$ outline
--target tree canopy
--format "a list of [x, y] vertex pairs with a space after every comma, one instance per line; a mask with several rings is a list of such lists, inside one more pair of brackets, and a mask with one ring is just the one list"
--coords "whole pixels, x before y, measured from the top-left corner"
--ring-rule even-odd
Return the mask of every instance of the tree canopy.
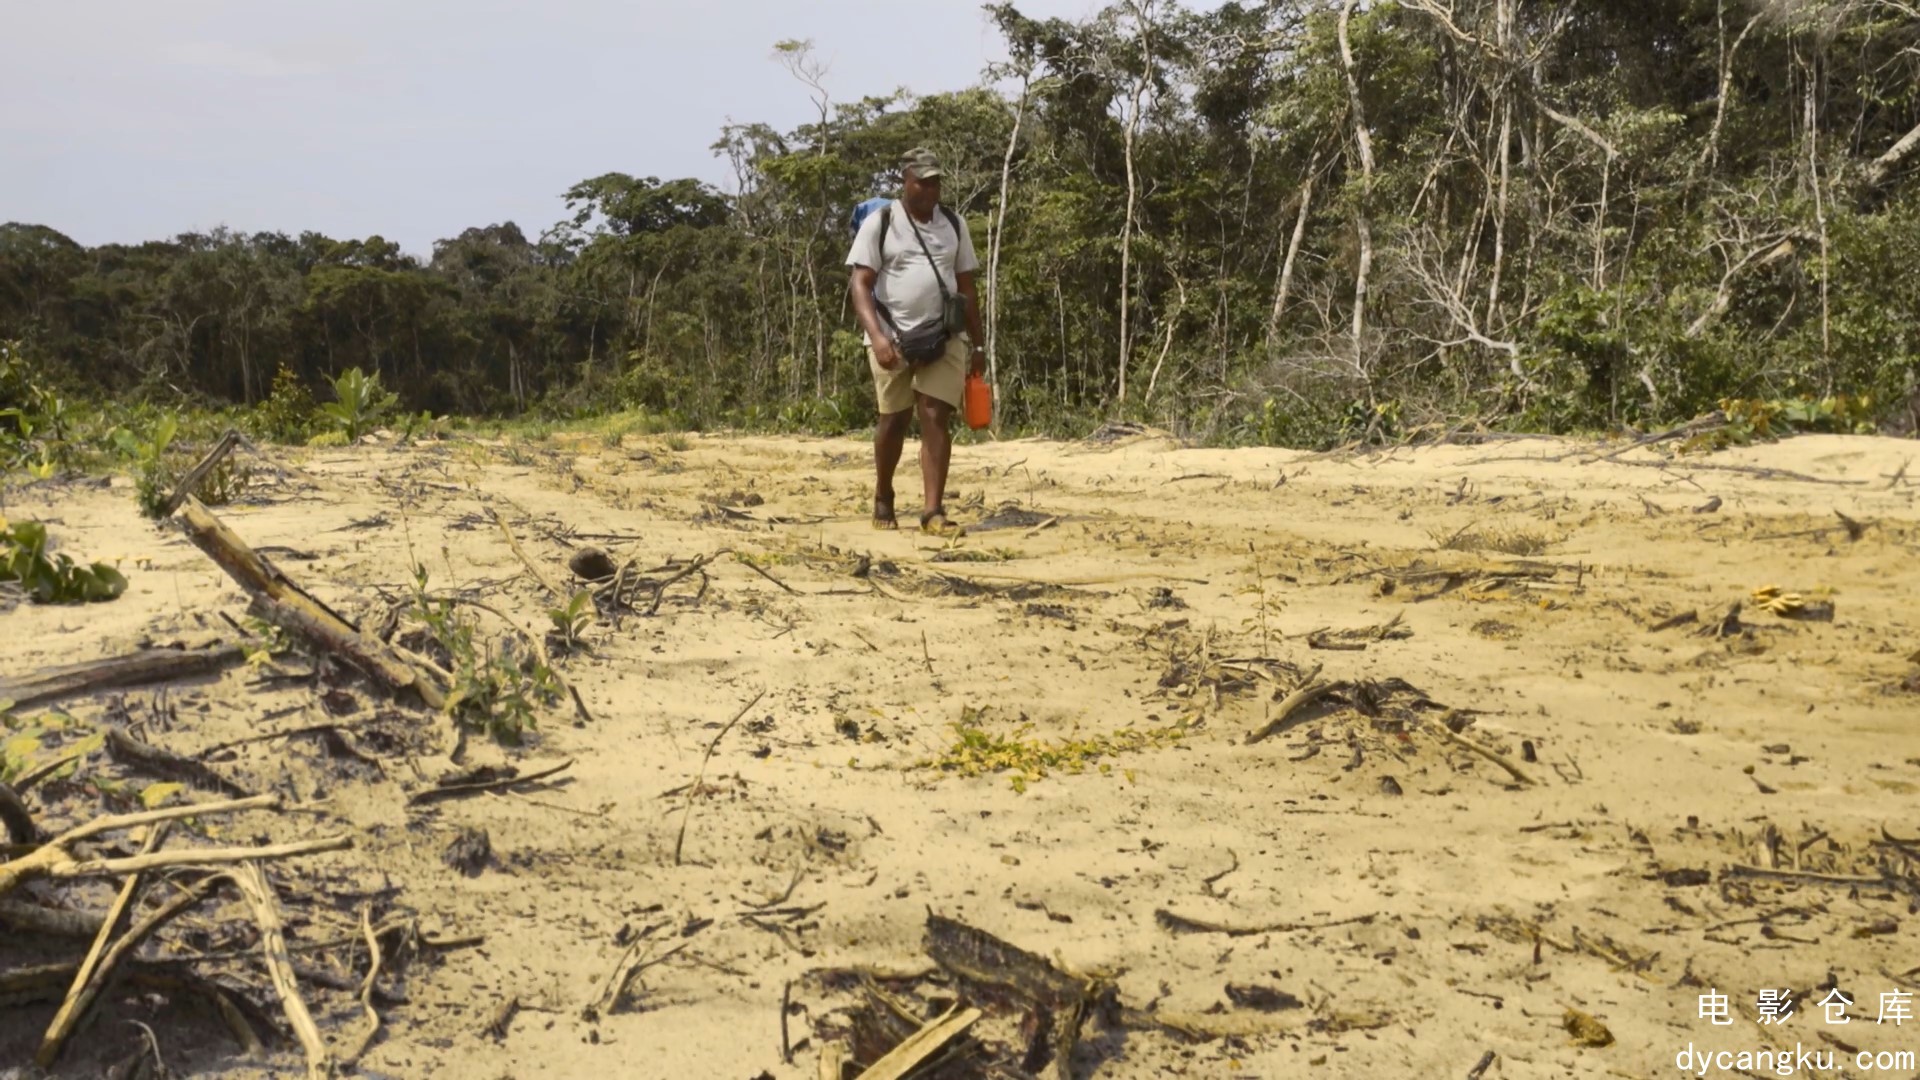
[[1544, 431], [1685, 419], [1730, 398], [1867, 395], [1884, 417], [1908, 408], [1920, 382], [1920, 144], [1920, 8], [1901, 0], [1256, 0], [1198, 13], [1166, 0], [1120, 0], [1085, 20], [1031, 19], [1006, 2], [987, 7], [1010, 57], [961, 92], [834, 98], [804, 41], [775, 48], [817, 110], [790, 132], [755, 123], [727, 126], [712, 147], [734, 174], [731, 192], [694, 180], [607, 172], [563, 192], [568, 215], [532, 236], [512, 221], [468, 228], [421, 261], [384, 239], [219, 231], [87, 249], [46, 224], [0, 225], [0, 339], [20, 340], [76, 391], [249, 403], [265, 397], [282, 367], [311, 388], [353, 366], [379, 374], [410, 408], [471, 415], [645, 407], [688, 425], [777, 423], [835, 431], [868, 423], [872, 399], [842, 267], [854, 204], [894, 190], [891, 165], [908, 146], [930, 145], [949, 166], [944, 198], [968, 219], [983, 257], [983, 297], [1003, 418], [1020, 427], [1068, 433], [1111, 417], [1150, 419], [1214, 441], [1316, 444], [1459, 418]]

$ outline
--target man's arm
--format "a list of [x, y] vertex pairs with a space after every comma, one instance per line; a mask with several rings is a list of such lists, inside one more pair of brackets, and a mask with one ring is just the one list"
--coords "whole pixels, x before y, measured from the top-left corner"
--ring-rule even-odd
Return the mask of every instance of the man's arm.
[[967, 312], [968, 334], [973, 343], [970, 359], [970, 369], [975, 375], [984, 374], [985, 364], [984, 346], [985, 338], [982, 328], [982, 319], [974, 272], [969, 271], [956, 274], [958, 290], [968, 298]]
[[854, 265], [850, 275], [851, 302], [857, 317], [873, 347], [876, 359], [882, 368], [890, 370], [898, 366], [900, 361], [889, 334], [879, 315], [873, 292], [878, 275], [873, 268], [863, 265]]

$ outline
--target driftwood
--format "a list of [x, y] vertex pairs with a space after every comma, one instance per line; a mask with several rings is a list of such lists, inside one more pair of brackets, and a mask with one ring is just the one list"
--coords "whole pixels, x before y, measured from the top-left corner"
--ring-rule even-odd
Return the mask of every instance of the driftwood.
[[498, 512], [488, 506], [487, 511], [501, 530], [513, 553], [527, 569], [531, 575], [553, 599], [562, 604], [568, 603], [572, 596], [541, 567], [530, 558], [505, 520]]
[[1376, 916], [1371, 914], [1329, 921], [1308, 923], [1290, 922], [1256, 925], [1233, 925], [1182, 915], [1166, 909], [1156, 909], [1155, 920], [1171, 932], [1217, 933], [1229, 936], [1250, 936], [1277, 933], [1289, 933], [1304, 930], [1324, 929], [1353, 924], [1371, 924]]
[[111, 757], [117, 762], [142, 768], [165, 779], [182, 782], [197, 788], [218, 792], [233, 798], [246, 798], [252, 794], [218, 774], [204, 764], [151, 745], [121, 728], [109, 727], [106, 732], [106, 746]]
[[1445, 725], [1428, 725], [1429, 730], [1443, 740], [1468, 751], [1493, 763], [1508, 773], [1515, 781], [1524, 786], [1533, 786], [1535, 781], [1503, 756], [1459, 736]]
[[230, 429], [219, 439], [211, 450], [181, 479], [158, 515], [163, 519], [175, 513], [184, 501], [192, 495], [219, 464], [243, 439], [237, 431]]
[[1041, 1011], [1055, 1017], [1052, 1044], [1056, 1080], [1071, 1080], [1071, 1059], [1086, 1021], [1098, 1003], [1113, 996], [1113, 987], [1096, 979], [1081, 979], [1061, 970], [1044, 958], [979, 929], [929, 911], [923, 944], [929, 957], [961, 982], [1019, 994]]
[[37, 831], [30, 813], [14, 788], [0, 781], [0, 825], [4, 827], [9, 842], [18, 845], [32, 845], [37, 838]]
[[28, 854], [0, 864], [0, 897], [29, 881], [46, 878], [65, 879], [119, 875], [168, 866], [228, 864], [256, 859], [273, 859], [351, 848], [351, 837], [344, 835], [309, 841], [253, 848], [207, 848], [161, 851], [124, 858], [80, 860], [71, 853], [72, 845], [103, 833], [189, 817], [196, 817], [278, 807], [281, 799], [276, 795], [263, 795], [249, 799], [171, 807], [158, 810], [99, 818], [63, 833]]
[[30, 708], [81, 695], [147, 684], [171, 682], [217, 672], [243, 662], [246, 654], [239, 646], [222, 646], [206, 650], [149, 649], [117, 657], [47, 668], [17, 679], [0, 679], [0, 700], [12, 701], [15, 708]]
[[261, 932], [261, 950], [272, 982], [284, 1005], [289, 1021], [306, 1051], [309, 1079], [333, 1076], [335, 1063], [299, 991], [284, 935], [284, 925], [270, 885], [258, 863], [249, 860], [230, 876], [251, 907]]
[[818, 1070], [820, 1080], [842, 1080], [842, 1065], [845, 1054], [844, 1046], [836, 1042], [828, 1042], [823, 1045]]
[[[66, 1040], [107, 986], [121, 962], [162, 926], [201, 901], [211, 892], [216, 879], [205, 879], [188, 889], [181, 891], [133, 924], [102, 956], [100, 952], [120, 913], [138, 889], [140, 874], [129, 876], [119, 902], [102, 923], [92, 951], [76, 972], [69, 994], [43, 1039], [36, 1061], [43, 1068], [51, 1067]], [[146, 849], [151, 850], [168, 823], [163, 822], [150, 834]], [[96, 956], [100, 957], [97, 966], [91, 966]]]
[[414, 806], [483, 792], [500, 791], [537, 781], [556, 774], [570, 767], [573, 759], [567, 759], [558, 765], [523, 776], [517, 774], [499, 779], [478, 782], [446, 784], [417, 792], [409, 797], [408, 804]]
[[383, 642], [369, 636], [300, 587], [242, 541], [190, 494], [184, 501], [182, 518], [188, 538], [254, 598], [251, 611], [308, 641], [311, 645], [354, 664], [396, 692], [413, 692], [430, 708], [441, 709], [446, 703], [446, 688], [398, 656]]
[[860, 1080], [899, 1080], [910, 1075], [920, 1064], [966, 1033], [983, 1015], [977, 1008], [962, 1009], [955, 1006], [942, 1016], [930, 1022], [860, 1074]]
[[100, 932], [105, 917], [98, 913], [55, 909], [21, 901], [0, 899], [0, 926], [7, 926], [21, 933], [72, 939], [91, 939]]
[[1249, 734], [1244, 741], [1248, 744], [1254, 744], [1286, 730], [1294, 713], [1328, 694], [1347, 688], [1348, 684], [1343, 681], [1309, 680], [1306, 684], [1291, 693], [1280, 704], [1271, 718], [1259, 729]]

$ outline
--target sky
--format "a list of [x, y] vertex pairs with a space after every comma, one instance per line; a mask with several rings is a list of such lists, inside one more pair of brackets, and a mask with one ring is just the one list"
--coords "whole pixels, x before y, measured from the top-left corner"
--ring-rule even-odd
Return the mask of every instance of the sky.
[[[50, 3], [0, 0], [7, 9], [0, 41], [0, 220], [47, 225], [86, 245], [151, 240], [223, 226], [242, 232], [316, 230], [341, 239], [379, 234], [417, 255], [466, 228], [512, 220], [532, 237], [566, 215], [562, 193], [577, 181], [612, 171], [729, 184], [729, 167], [709, 149], [728, 122], [766, 122], [788, 130], [813, 113], [809, 93], [773, 56], [782, 39], [812, 39], [834, 98], [849, 101], [901, 87], [923, 94], [974, 85], [988, 63], [1004, 56], [998, 33], [975, 0], [521, 0], [62, 0]], [[1019, 0], [1032, 17], [1091, 15], [1098, 0]]]

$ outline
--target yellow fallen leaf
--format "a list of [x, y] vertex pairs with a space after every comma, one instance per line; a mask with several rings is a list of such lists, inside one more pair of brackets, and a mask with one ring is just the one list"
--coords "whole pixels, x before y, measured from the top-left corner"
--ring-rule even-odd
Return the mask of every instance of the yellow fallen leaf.
[[184, 784], [177, 782], [165, 782], [149, 785], [140, 791], [139, 798], [144, 807], [154, 810], [171, 797], [184, 789]]

